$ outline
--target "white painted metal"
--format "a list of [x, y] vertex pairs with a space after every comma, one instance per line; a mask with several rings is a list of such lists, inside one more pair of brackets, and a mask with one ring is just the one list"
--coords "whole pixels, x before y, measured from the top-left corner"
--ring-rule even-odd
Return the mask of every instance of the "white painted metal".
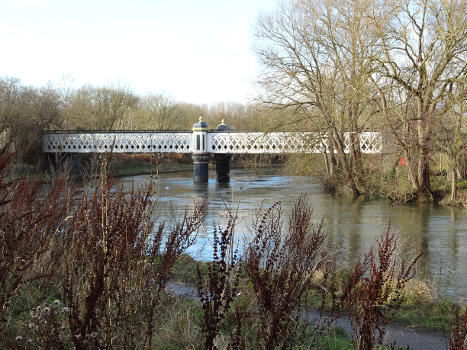
[[[63, 152], [72, 153], [102, 153], [109, 152], [113, 147], [113, 152], [120, 153], [196, 153], [194, 132], [104, 132], [94, 133], [90, 132], [82, 133], [45, 133], [43, 140], [43, 152], [59, 153]], [[305, 132], [277, 132], [269, 133], [245, 132], [221, 132], [209, 132], [205, 133], [207, 143], [206, 152], [213, 153], [239, 154], [244, 153], [267, 153], [271, 154], [284, 153], [321, 153], [327, 149], [326, 135], [321, 136], [317, 133]], [[377, 132], [362, 132], [360, 136], [360, 148], [363, 153], [381, 153], [383, 147], [381, 134]], [[345, 136], [345, 151], [349, 153], [350, 139], [350, 133]]]
[[103, 153], [112, 151], [116, 153], [191, 153], [191, 142], [192, 132], [175, 132], [171, 133], [165, 132], [139, 132], [135, 133], [129, 132], [111, 132], [105, 133], [101, 132], [97, 133], [88, 132], [86, 133], [46, 133], [43, 137], [43, 148], [44, 152], [57, 153]]
[[[264, 133], [220, 132], [208, 133], [208, 152], [213, 153], [268, 153], [272, 154], [283, 153], [321, 153], [328, 149], [326, 136], [310, 132], [282, 132]], [[377, 132], [365, 132], [360, 134], [360, 146], [362, 153], [381, 153], [382, 149], [382, 141], [381, 134]], [[347, 132], [345, 139], [345, 152], [348, 153], [350, 149], [350, 134]]]

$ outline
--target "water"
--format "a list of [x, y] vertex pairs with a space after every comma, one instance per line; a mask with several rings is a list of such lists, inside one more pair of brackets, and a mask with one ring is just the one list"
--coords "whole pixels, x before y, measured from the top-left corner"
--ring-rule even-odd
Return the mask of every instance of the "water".
[[[231, 185], [223, 186], [216, 184], [214, 172], [210, 176], [208, 184], [194, 185], [191, 172], [182, 172], [161, 174], [157, 181], [158, 207], [157, 211], [159, 220], [164, 220], [176, 215], [182, 215], [185, 207], [198, 197], [207, 196], [209, 205], [207, 218], [199, 235], [197, 242], [188, 252], [196, 258], [202, 260], [209, 260], [212, 254], [211, 241], [213, 225], [224, 225], [227, 210], [234, 210], [239, 216], [236, 228], [235, 235], [241, 249], [244, 240], [251, 236], [250, 229], [254, 210], [261, 205], [266, 208], [280, 200], [286, 215], [291, 209], [294, 202], [301, 194], [306, 192], [314, 209], [314, 218], [317, 223], [323, 217], [328, 236], [327, 245], [331, 251], [338, 251], [339, 263], [349, 264], [365, 253], [386, 230], [390, 221], [392, 230], [398, 232], [405, 247], [405, 254], [423, 249], [424, 254], [419, 262], [417, 273], [435, 285], [440, 296], [466, 300], [467, 294], [467, 214], [465, 209], [449, 208], [430, 205], [418, 206], [403, 205], [394, 207], [388, 200], [363, 200], [331, 195], [323, 192], [317, 178], [279, 175], [272, 173], [254, 174], [246, 170], [231, 170]], [[128, 189], [133, 185], [139, 186], [148, 183], [149, 176], [135, 176], [116, 179], [116, 185]]]

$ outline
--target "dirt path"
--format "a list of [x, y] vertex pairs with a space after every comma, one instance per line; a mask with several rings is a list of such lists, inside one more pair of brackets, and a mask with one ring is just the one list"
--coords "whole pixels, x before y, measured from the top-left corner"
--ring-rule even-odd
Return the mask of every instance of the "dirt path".
[[[385, 343], [388, 344], [395, 342], [397, 346], [405, 348], [409, 347], [410, 350], [443, 350], [448, 349], [447, 335], [440, 332], [433, 332], [422, 330], [418, 330], [408, 327], [392, 324], [386, 326], [386, 334]], [[195, 287], [186, 284], [176, 283], [169, 283], [167, 287], [169, 291], [170, 291], [176, 295], [197, 299], [197, 291]], [[310, 324], [316, 324], [320, 318], [319, 312], [311, 308], [305, 308], [303, 312], [303, 317], [306, 322]], [[344, 329], [349, 336], [351, 335], [351, 327], [350, 320], [346, 317], [340, 317], [335, 320], [334, 324]]]
[[[386, 327], [386, 337], [384, 343], [389, 344], [395, 342], [397, 346], [405, 348], [409, 346], [410, 350], [441, 350], [448, 349], [447, 338], [445, 334], [438, 332], [431, 332], [423, 330], [417, 330], [413, 328], [392, 324], [388, 324]], [[306, 308], [303, 313], [304, 320], [311, 324], [317, 323], [320, 318], [319, 312], [311, 308]], [[351, 327], [350, 320], [346, 317], [340, 317], [335, 320], [334, 324], [344, 329], [349, 336], [351, 336]]]

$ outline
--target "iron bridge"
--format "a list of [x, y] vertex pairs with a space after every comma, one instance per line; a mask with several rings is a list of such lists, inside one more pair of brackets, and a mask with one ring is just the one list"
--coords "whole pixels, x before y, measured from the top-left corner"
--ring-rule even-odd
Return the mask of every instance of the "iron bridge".
[[[197, 153], [200, 149], [196, 144], [196, 131], [104, 131], [51, 131], [43, 133], [43, 151], [49, 153], [105, 153], [111, 151], [117, 153]], [[330, 152], [326, 135], [312, 132], [272, 132], [268, 133], [209, 130], [203, 133], [203, 152], [216, 154], [242, 154], [246, 153], [259, 154], [306, 153], [317, 153]], [[371, 154], [383, 152], [383, 140], [380, 132], [362, 132], [358, 136], [359, 145], [362, 153]], [[350, 152], [351, 142], [350, 133], [345, 133], [345, 152]]]

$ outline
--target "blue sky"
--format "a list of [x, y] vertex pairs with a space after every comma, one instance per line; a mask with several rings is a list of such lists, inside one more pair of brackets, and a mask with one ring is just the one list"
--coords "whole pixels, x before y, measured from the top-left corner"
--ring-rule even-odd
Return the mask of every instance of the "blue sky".
[[56, 85], [63, 84], [64, 77], [67, 84], [77, 87], [86, 84], [97, 86], [124, 86], [141, 95], [149, 93], [164, 93], [180, 101], [202, 104], [209, 104], [221, 101], [247, 102], [254, 93], [254, 83], [259, 69], [253, 49], [254, 37], [254, 25], [259, 14], [272, 12], [277, 6], [276, 0], [170, 0], [0, 0], [0, 28], [2, 47], [0, 58], [0, 77], [11, 76], [19, 78], [23, 84], [43, 86], [51, 82]]

